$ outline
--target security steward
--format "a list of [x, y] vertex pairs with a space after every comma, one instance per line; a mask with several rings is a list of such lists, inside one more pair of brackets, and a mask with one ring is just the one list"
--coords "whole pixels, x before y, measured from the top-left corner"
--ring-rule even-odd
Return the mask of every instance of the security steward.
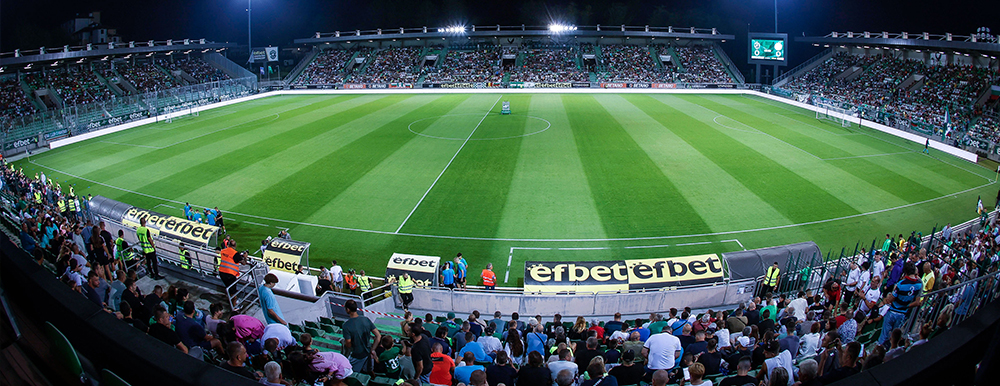
[[179, 247], [178, 256], [180, 261], [180, 265], [182, 269], [190, 270], [191, 268], [190, 260], [190, 256], [189, 252], [183, 243], [179, 243]]
[[414, 299], [412, 293], [415, 283], [414, 282], [407, 273], [403, 273], [398, 279], [397, 285], [401, 300], [403, 304], [403, 309], [408, 311], [408, 306], [412, 303], [413, 299]]
[[359, 275], [356, 276], [360, 290], [363, 293], [368, 291], [372, 289], [370, 279], [366, 275], [364, 270], [361, 270]]
[[490, 290], [494, 290], [496, 285], [496, 274], [492, 271], [493, 267], [492, 263], [488, 263], [487, 268], [483, 270], [481, 276], [485, 289]]
[[158, 269], [158, 260], [156, 256], [156, 249], [150, 232], [146, 226], [146, 219], [142, 218], [140, 221], [140, 227], [136, 229], [138, 242], [144, 256], [149, 274], [153, 278], [159, 280], [165, 278], [159, 274]]
[[[227, 288], [237, 281], [237, 278], [239, 274], [239, 263], [237, 262], [238, 254], [235, 248], [236, 244], [234, 240], [226, 248], [221, 250], [218, 268], [220, 278], [223, 282], [226, 288]], [[242, 256], [240, 256], [238, 260], [242, 261]]]
[[779, 262], [775, 261], [772, 266], [768, 267], [765, 274], [764, 279], [762, 286], [762, 295], [774, 293], [777, 288], [780, 278], [780, 270], [778, 267], [778, 263]]
[[354, 269], [350, 269], [347, 275], [346, 274], [344, 280], [347, 288], [352, 295], [357, 295], [357, 290], [359, 286]]

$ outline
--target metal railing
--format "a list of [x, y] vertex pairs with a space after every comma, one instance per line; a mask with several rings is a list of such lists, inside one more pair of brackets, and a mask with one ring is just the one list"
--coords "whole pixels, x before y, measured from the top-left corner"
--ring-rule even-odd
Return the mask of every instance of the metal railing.
[[828, 38], [861, 39], [901, 39], [924, 40], [955, 41], [993, 43], [997, 41], [995, 37], [992, 37], [981, 34], [963, 35], [958, 35], [950, 33], [940, 34], [933, 34], [926, 32], [918, 33], [900, 32], [896, 33], [882, 32], [872, 32], [868, 31], [856, 32], [851, 31], [843, 32], [837, 32], [835, 31], [822, 36]]
[[81, 51], [89, 51], [99, 49], [122, 49], [124, 52], [130, 48], [143, 47], [178, 46], [178, 49], [183, 49], [185, 45], [197, 44], [199, 45], [215, 43], [202, 38], [203, 39], [175, 39], [158, 41], [152, 40], [141, 42], [112, 42], [97, 44], [77, 45], [71, 46], [67, 45], [59, 47], [44, 47], [37, 49], [18, 50], [0, 53], [0, 58], [5, 58], [20, 57], [32, 55], [40, 55], [56, 53], [65, 53]]
[[1000, 272], [993, 272], [977, 278], [970, 279], [953, 286], [928, 293], [923, 295], [919, 306], [910, 309], [908, 317], [901, 330], [911, 336], [918, 336], [922, 327], [926, 324], [930, 324], [932, 330], [937, 327], [951, 327], [963, 321], [973, 314], [982, 306], [1000, 298], [1000, 288], [997, 284], [1000, 279]]
[[249, 267], [246, 271], [242, 271], [242, 267], [247, 265], [242, 265], [240, 274], [235, 282], [226, 287], [226, 295], [234, 312], [245, 313], [251, 308], [256, 305], [259, 297], [258, 292], [259, 286], [267, 272], [266, 266], [256, 259], [250, 259]]
[[[462, 33], [473, 32], [536, 31], [552, 31], [551, 26], [546, 25], [536, 26], [522, 24], [513, 26], [493, 25], [473, 25], [460, 27], [461, 31], [447, 27], [401, 27], [384, 29], [380, 28], [365, 30], [359, 30], [339, 31], [323, 33], [318, 32], [311, 37], [315, 39], [349, 37], [358, 37], [358, 39], [375, 36], [394, 34], [415, 34], [438, 33], [458, 36]], [[601, 25], [594, 26], [565, 26], [569, 28], [558, 32], [564, 34], [572, 34], [577, 31], [628, 32], [648, 32], [688, 34], [700, 34], [719, 35], [717, 28], [677, 27], [670, 26], [662, 27], [651, 26]]]
[[814, 56], [810, 59], [803, 63], [785, 72], [781, 75], [775, 78], [773, 82], [774, 86], [779, 86], [784, 84], [784, 82], [801, 70], [825, 57], [833, 51], [833, 48], [829, 48], [818, 54]]

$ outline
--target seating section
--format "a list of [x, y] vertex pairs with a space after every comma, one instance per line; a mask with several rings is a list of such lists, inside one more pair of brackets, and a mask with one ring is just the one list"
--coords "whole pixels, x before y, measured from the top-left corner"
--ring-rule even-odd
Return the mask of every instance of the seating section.
[[423, 50], [419, 48], [408, 47], [406, 48], [389, 48], [376, 53], [373, 61], [366, 66], [363, 74], [356, 74], [351, 77], [350, 81], [356, 83], [391, 83], [396, 82], [415, 83], [420, 75], [415, 71], [415, 67], [419, 65], [418, 60], [418, 56]]
[[575, 60], [579, 53], [577, 48], [555, 48], [553, 49], [529, 49], [523, 52], [523, 65], [512, 73], [510, 80], [514, 81], [544, 83], [569, 82], [582, 82], [589, 81], [589, 76], [587, 72], [580, 71]]
[[223, 71], [213, 66], [200, 58], [186, 55], [180, 58], [174, 58], [174, 61], [166, 63], [166, 67], [171, 70], [179, 70], [183, 71], [195, 79], [199, 83], [204, 83], [231, 79]]
[[685, 83], [733, 83], [734, 81], [726, 70], [724, 64], [719, 60], [711, 46], [692, 46], [690, 47], [677, 47], [673, 50], [680, 56], [681, 64], [686, 71], [678, 74], [677, 82]]
[[[0, 79], [0, 121], [7, 119], [33, 114], [37, 111], [34, 105], [29, 101], [20, 84], [16, 76], [8, 76]], [[7, 128], [2, 129], [7, 130]]]
[[115, 70], [126, 80], [134, 86], [139, 92], [147, 92], [165, 90], [177, 86], [174, 79], [159, 67], [166, 62], [159, 59], [154, 61], [139, 62], [134, 64], [130, 61], [117, 62]]
[[336, 84], [343, 83], [344, 79], [344, 68], [346, 63], [353, 55], [355, 51], [347, 50], [324, 50], [318, 54], [314, 60], [310, 62], [297, 78], [295, 79], [294, 84], [300, 85], [313, 84]]
[[69, 106], [78, 105], [109, 100], [114, 97], [113, 92], [105, 85], [101, 82], [87, 64], [79, 67], [68, 68], [60, 68], [46, 73], [46, 80], [57, 93], [62, 100], [64, 106]]
[[601, 46], [601, 57], [605, 71], [601, 76], [602, 81], [615, 82], [656, 82], [662, 80], [662, 76], [657, 69], [650, 52], [646, 46], [623, 45]]
[[471, 83], [482, 82], [500, 82], [503, 77], [500, 64], [501, 58], [501, 51], [499, 45], [475, 50], [449, 50], [441, 65], [425, 69], [426, 76], [423, 82], [467, 82]]
[[[942, 65], [928, 64], [919, 60], [904, 59], [891, 55], [854, 55], [844, 52], [839, 52], [818, 66], [788, 82], [784, 87], [795, 92], [804, 93], [846, 104], [852, 108], [861, 107], [868, 111], [877, 111], [880, 119], [889, 124], [917, 124], [943, 128], [950, 122], [954, 128], [965, 128], [975, 119], [972, 108], [977, 98], [997, 75], [987, 69], [963, 65]], [[981, 128], [990, 126], [988, 119], [983, 126], [970, 130], [981, 139], [989, 140], [989, 131]]]

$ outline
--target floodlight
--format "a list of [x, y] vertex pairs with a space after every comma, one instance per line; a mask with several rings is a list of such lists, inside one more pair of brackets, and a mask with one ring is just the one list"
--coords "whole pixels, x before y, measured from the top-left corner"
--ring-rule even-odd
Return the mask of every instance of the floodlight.
[[454, 34], [463, 34], [467, 31], [465, 26], [452, 26], [450, 27], [438, 28], [438, 32], [442, 32]]
[[562, 32], [573, 31], [577, 29], [577, 27], [573, 26], [560, 24], [556, 23], [552, 23], [554, 24], [550, 24], [548, 28], [552, 32], [558, 33]]

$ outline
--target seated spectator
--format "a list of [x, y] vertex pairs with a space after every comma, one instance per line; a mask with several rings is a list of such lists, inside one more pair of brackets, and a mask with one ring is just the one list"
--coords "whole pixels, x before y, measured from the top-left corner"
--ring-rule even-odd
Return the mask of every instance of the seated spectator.
[[774, 371], [779, 368], [784, 369], [786, 377], [784, 379], [788, 386], [791, 386], [795, 379], [786, 376], [793, 373], [794, 360], [790, 352], [786, 350], [782, 351], [777, 341], [770, 341], [765, 347], [764, 353], [765, 359], [761, 369], [758, 375], [758, 379], [766, 381], [771, 384], [770, 380], [774, 377]]
[[586, 339], [586, 345], [585, 349], [576, 351], [575, 362], [578, 368], [586, 368], [594, 357], [602, 356], [603, 352], [599, 350], [600, 342], [596, 337], [591, 337]]
[[[434, 343], [432, 347], [431, 359], [433, 367], [430, 376], [430, 383], [436, 385], [453, 385], [453, 375], [456, 369], [454, 361], [442, 352], [442, 347], [440, 343]], [[467, 377], [464, 382], [468, 383]]]
[[[575, 378], [579, 372], [578, 362], [574, 361], [568, 349], [563, 349], [558, 352], [559, 357], [558, 361], [548, 363], [548, 367], [553, 375], [559, 374], [562, 370], [569, 370]], [[556, 381], [553, 377], [552, 382]]]
[[684, 353], [689, 353], [696, 356], [702, 353], [707, 351], [708, 344], [705, 340], [705, 331], [700, 331], [694, 334], [694, 342], [687, 345], [684, 349]]
[[188, 352], [188, 348], [181, 340], [177, 333], [172, 329], [172, 325], [169, 314], [164, 308], [159, 308], [154, 312], [155, 323], [150, 326], [149, 331], [149, 335], [187, 354]]
[[475, 356], [470, 352], [466, 352], [463, 356], [462, 361], [464, 365], [454, 368], [454, 374], [457, 381], [469, 384], [471, 373], [477, 370], [486, 371], [484, 366], [475, 364]]
[[279, 363], [274, 361], [270, 361], [265, 364], [264, 369], [265, 377], [260, 380], [261, 384], [268, 386], [286, 386], [286, 384], [282, 374], [281, 367]]
[[180, 339], [186, 347], [200, 347], [206, 352], [213, 349], [221, 355], [224, 351], [221, 341], [205, 331], [204, 327], [199, 323], [195, 317], [195, 307], [194, 303], [190, 301], [186, 301], [182, 308], [182, 315], [177, 320], [175, 329]]
[[505, 352], [499, 351], [493, 364], [486, 368], [487, 380], [489, 385], [497, 385], [501, 384], [508, 385], [514, 385], [517, 377], [517, 371], [510, 363]]
[[587, 373], [589, 379], [581, 383], [581, 386], [594, 386], [596, 385], [619, 386], [616, 377], [606, 375], [605, 364], [602, 357], [594, 357], [587, 367]]
[[475, 336], [470, 332], [466, 332], [466, 338], [468, 341], [463, 348], [459, 350], [458, 355], [463, 357], [467, 354], [473, 355], [475, 361], [484, 362], [491, 362], [492, 358], [488, 354], [481, 343], [475, 340]]
[[[688, 372], [690, 376], [690, 382], [692, 386], [713, 386], [711, 381], [704, 380], [705, 372], [705, 366], [701, 363], [694, 363], [688, 368]], [[683, 380], [681, 383], [684, 384]]]
[[855, 374], [861, 370], [857, 367], [857, 362], [861, 349], [861, 345], [857, 342], [851, 342], [845, 346], [841, 346], [838, 341], [831, 347], [826, 350], [835, 350], [840, 354], [835, 357], [839, 362], [839, 367], [834, 368], [834, 364], [828, 362], [831, 362], [831, 356], [823, 354], [820, 355], [819, 370], [820, 378], [819, 376], [818, 381], [825, 385], [830, 384]]
[[724, 378], [721, 382], [719, 386], [734, 386], [757, 385], [759, 384], [758, 379], [748, 375], [751, 368], [751, 362], [749, 357], [746, 356], [739, 359], [735, 367], [737, 371], [736, 375]]
[[[552, 385], [555, 379], [549, 367], [546, 367], [542, 357], [536, 352], [532, 352], [528, 357], [527, 365], [521, 367], [518, 372], [518, 381], [517, 386], [548, 386]], [[571, 362], [567, 357], [567, 361]]]
[[614, 367], [610, 370], [609, 375], [614, 376], [620, 385], [638, 385], [645, 374], [644, 366], [635, 364], [636, 352], [629, 350], [622, 353], [622, 364]]
[[230, 342], [227, 346], [226, 351], [230, 359], [218, 366], [233, 373], [254, 380], [259, 380], [261, 376], [245, 365], [249, 358], [249, 357], [245, 348], [240, 342]]
[[705, 373], [708, 375], [713, 375], [721, 373], [721, 363], [723, 359], [723, 355], [722, 352], [717, 350], [717, 340], [713, 338], [707, 341], [707, 350], [698, 355], [697, 362], [701, 363], [705, 368]]

